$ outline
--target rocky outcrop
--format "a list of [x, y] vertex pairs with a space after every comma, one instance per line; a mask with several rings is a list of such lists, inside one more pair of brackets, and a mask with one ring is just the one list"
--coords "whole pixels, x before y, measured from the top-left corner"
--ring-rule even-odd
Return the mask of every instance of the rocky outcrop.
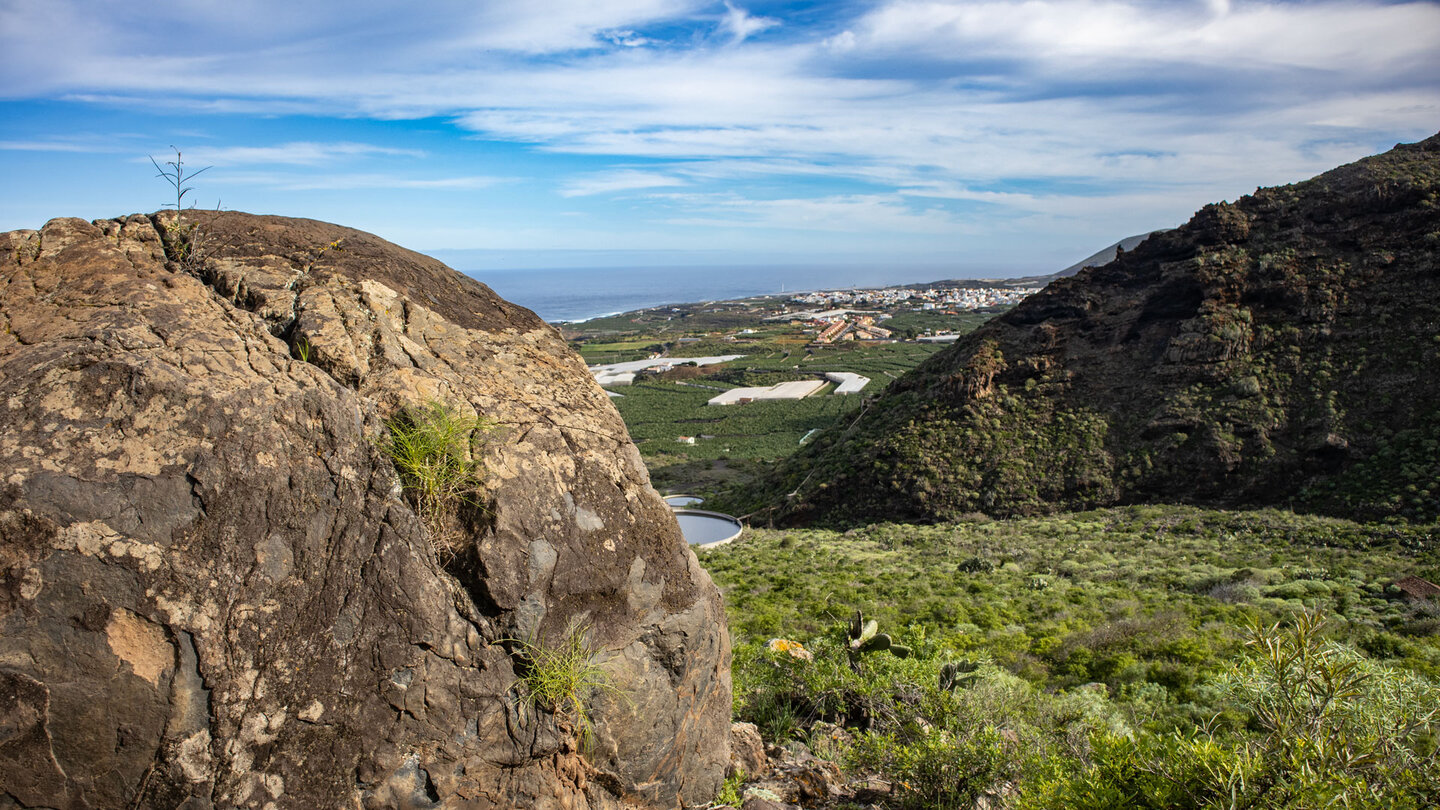
[[[474, 281], [368, 234], [318, 222], [230, 213], [186, 214], [199, 222], [191, 241], [168, 215], [87, 222], [68, 218], [0, 237], [0, 807], [670, 807], [707, 802], [719, 787], [729, 757], [729, 647], [718, 593], [685, 544], [608, 400], [555, 331]], [[476, 451], [484, 465], [483, 496], [456, 521], [457, 541], [437, 550], [380, 444], [389, 418], [408, 405], [437, 401], [494, 425]], [[520, 640], [546, 646], [583, 633], [610, 685], [585, 695], [593, 731], [526, 702]]]
[[1280, 505], [1369, 518], [1433, 519], [1440, 515], [1440, 267], [1440, 135], [1333, 170], [1308, 181], [1208, 206], [1179, 229], [1154, 234], [1109, 264], [1058, 280], [897, 381], [847, 431], [817, 438], [771, 479], [726, 508], [779, 522], [847, 524], [879, 520], [948, 520], [971, 514], [1023, 514], [1138, 501], [1181, 501], [1217, 505]]

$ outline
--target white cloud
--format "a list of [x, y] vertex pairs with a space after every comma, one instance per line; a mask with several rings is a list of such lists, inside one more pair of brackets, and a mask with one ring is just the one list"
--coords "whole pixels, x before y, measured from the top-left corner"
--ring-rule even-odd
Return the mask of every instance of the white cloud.
[[118, 5], [102, 0], [11, 0], [0, 5], [0, 96], [18, 98], [75, 93], [167, 92], [203, 99], [217, 96], [354, 101], [374, 89], [389, 90], [384, 107], [405, 109], [401, 85], [442, 74], [458, 81], [457, 86], [507, 60], [602, 48], [619, 40], [628, 46], [641, 42], [635, 31], [648, 24], [694, 16], [711, 4], [702, 0], [548, 0], [542, 3], [510, 3], [445, 0], [406, 5], [376, 0], [297, 2], [262, 0], [240, 3], [196, 3], [191, 0], [154, 0], [142, 5]]
[[560, 192], [562, 197], [575, 197], [651, 188], [682, 186], [687, 182], [683, 179], [672, 175], [636, 170], [617, 170], [576, 177], [565, 183]]
[[729, 2], [725, 2], [726, 12], [722, 19], [721, 27], [730, 34], [732, 43], [739, 43], [753, 35], [772, 27], [780, 25], [780, 21], [773, 18], [755, 16]]
[[84, 153], [110, 152], [119, 151], [119, 147], [50, 139], [51, 140], [34, 140], [22, 141], [12, 140], [0, 141], [0, 150], [12, 151], [59, 152]]
[[257, 186], [286, 191], [337, 190], [359, 190], [363, 189], [400, 190], [465, 191], [492, 187], [503, 183], [514, 182], [512, 178], [472, 175], [431, 178], [415, 178], [383, 173], [324, 173], [316, 175], [307, 175], [267, 172], [226, 172], [223, 177], [225, 184]]
[[1418, 59], [1434, 63], [1434, 44], [1440, 36], [1440, 8], [1431, 3], [1318, 2], [1310, 3], [1251, 2], [1232, 10], [1227, 2], [1206, 2], [1202, 8], [1181, 4], [1144, 3], [1137, 0], [1028, 0], [1024, 2], [940, 2], [936, 0], [894, 0], [867, 14], [850, 29], [857, 48], [957, 61], [991, 58], [1025, 61], [1062, 70], [1133, 73], [1135, 64], [1284, 67], [1370, 72]]
[[851, 30], [845, 30], [838, 34], [824, 40], [822, 44], [827, 48], [841, 54], [853, 50], [857, 47], [858, 41], [856, 36]]
[[[945, 201], [1064, 227], [1091, 210], [1112, 218], [1153, 216], [1168, 224], [1209, 199], [1234, 196], [1261, 183], [1292, 181], [1397, 140], [1431, 134], [1440, 118], [1440, 4], [1333, 0], [1319, 2], [1102, 0], [877, 0], [813, 28], [711, 0], [561, 0], [531, 4], [442, 0], [404, 7], [380, 1], [218, 4], [176, 0], [118, 6], [98, 0], [0, 0], [0, 95], [12, 100], [61, 97], [133, 110], [156, 106], [166, 112], [401, 118], [441, 117], [481, 139], [521, 142], [535, 152], [583, 156], [584, 174], [568, 164], [559, 192], [568, 197], [683, 187], [695, 193], [674, 221], [936, 233], [982, 221], [989, 214], [926, 208]], [[334, 167], [368, 158], [419, 159], [420, 151], [367, 144], [298, 141], [266, 146], [233, 145], [185, 152], [197, 165]], [[337, 188], [477, 188], [494, 181], [487, 166], [445, 180], [355, 173], [288, 181]], [[91, 143], [8, 132], [0, 150], [88, 150]], [[734, 200], [707, 192], [741, 186], [752, 189]], [[778, 202], [776, 186], [810, 183]], [[634, 168], [649, 159], [667, 160], [664, 171]]]
[[688, 208], [691, 212], [666, 219], [668, 224], [725, 228], [757, 228], [854, 233], [877, 232], [938, 235], [961, 233], [965, 225], [948, 212], [937, 209], [916, 208], [898, 195], [888, 194], [864, 195], [839, 195], [814, 198], [794, 198], [763, 200], [738, 199], [731, 195], [667, 195], [667, 198]]
[[469, 30], [454, 41], [468, 48], [478, 48], [539, 54], [560, 52], [594, 46], [603, 33], [624, 30], [633, 35], [634, 28], [651, 22], [685, 16], [695, 12], [704, 4], [695, 0], [547, 0], [533, 3], [450, 3], [452, 13], [458, 8], [467, 10], [460, 14], [462, 27]]
[[639, 47], [652, 44], [652, 40], [638, 34], [632, 30], [599, 32], [598, 36], [608, 42], [628, 48]]

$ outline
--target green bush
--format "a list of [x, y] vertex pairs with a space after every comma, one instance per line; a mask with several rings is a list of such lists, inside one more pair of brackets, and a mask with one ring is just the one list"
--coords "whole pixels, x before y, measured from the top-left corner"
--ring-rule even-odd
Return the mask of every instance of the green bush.
[[1233, 700], [1250, 712], [1264, 734], [1247, 745], [1267, 767], [1281, 796], [1322, 796], [1337, 802], [1351, 799], [1350, 782], [1366, 785], [1373, 795], [1391, 795], [1397, 802], [1405, 798], [1413, 771], [1428, 774], [1432, 789], [1440, 790], [1440, 760], [1436, 757], [1435, 735], [1440, 729], [1440, 685], [1370, 660], [1352, 649], [1323, 639], [1324, 620], [1316, 614], [1304, 614], [1291, 627], [1252, 625], [1246, 643], [1253, 653], [1227, 670], [1218, 682]]
[[1180, 733], [1126, 735], [1107, 728], [1092, 736], [1090, 753], [1074, 763], [1053, 762], [1032, 780], [1022, 808], [1211, 808], [1430, 807], [1440, 798], [1440, 763], [1436, 754], [1437, 719], [1440, 715], [1440, 687], [1431, 681], [1370, 661], [1349, 648], [1323, 639], [1324, 622], [1314, 614], [1301, 614], [1292, 626], [1253, 624], [1245, 641], [1251, 653], [1230, 665], [1213, 683], [1247, 722], [1234, 728], [1215, 721]]
[[903, 808], [947, 810], [951, 808], [971, 808], [985, 795], [998, 792], [1000, 786], [1018, 772], [1019, 754], [1014, 738], [1008, 738], [993, 725], [960, 729], [946, 727], [925, 729], [912, 734], [867, 732], [857, 737], [848, 755], [851, 767], [882, 774], [893, 781], [897, 806]]

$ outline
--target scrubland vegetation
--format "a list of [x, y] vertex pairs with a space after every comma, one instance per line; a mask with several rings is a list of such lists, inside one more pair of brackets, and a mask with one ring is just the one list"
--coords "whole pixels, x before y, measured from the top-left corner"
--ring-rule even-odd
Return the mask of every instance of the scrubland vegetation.
[[[756, 465], [744, 475], [710, 481], [708, 507], [792, 529], [752, 529], [736, 543], [700, 553], [725, 595], [734, 644], [735, 712], [775, 746], [804, 747], [877, 785], [852, 800], [864, 808], [1415, 808], [1440, 806], [1440, 598], [1404, 578], [1440, 581], [1440, 426], [1437, 416], [1436, 147], [1433, 139], [1331, 171], [1313, 180], [1203, 208], [1188, 224], [1152, 237], [1104, 267], [1062, 280], [890, 379], [841, 414], [753, 410], [724, 455], [696, 460]], [[702, 381], [647, 381], [619, 405], [661, 487], [676, 455], [660, 449], [670, 427], [691, 420], [681, 436], [723, 432], [699, 426], [708, 414], [683, 415], [682, 394], [644, 388]], [[743, 369], [750, 377], [808, 372], [774, 334], [774, 365]], [[690, 343], [696, 354], [748, 352], [730, 341]], [[715, 385], [744, 383], [732, 370], [706, 373]], [[801, 448], [786, 448], [806, 427], [818, 428]]]
[[[1271, 510], [1233, 512], [1164, 506], [1135, 506], [1059, 516], [925, 526], [878, 524], [841, 533], [821, 530], [754, 531], [737, 543], [702, 553], [702, 561], [724, 592], [734, 642], [736, 718], [755, 722], [775, 745], [799, 740], [857, 773], [879, 774], [895, 786], [887, 801], [897, 807], [970, 807], [980, 796], [1002, 797], [1013, 807], [1429, 807], [1440, 801], [1436, 714], [1440, 712], [1440, 605], [1408, 599], [1393, 583], [1407, 574], [1440, 579], [1440, 530], [1435, 526], [1369, 525]], [[851, 644], [850, 617], [857, 607], [910, 654], [857, 654]]]

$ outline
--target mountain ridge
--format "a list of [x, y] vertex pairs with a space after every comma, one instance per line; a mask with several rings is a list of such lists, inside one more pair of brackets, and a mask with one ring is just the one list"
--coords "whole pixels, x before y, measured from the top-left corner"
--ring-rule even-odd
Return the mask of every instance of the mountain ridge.
[[1053, 274], [1053, 278], [1071, 276], [1089, 267], [1097, 267], [1111, 262], [1122, 252], [1132, 250], [1142, 242], [1154, 234], [1163, 233], [1166, 229], [1157, 230], [1126, 237]]
[[1217, 505], [1277, 505], [1378, 517], [1432, 517], [1440, 512], [1440, 416], [1434, 405], [1440, 389], [1427, 371], [1440, 363], [1437, 255], [1440, 251], [1440, 135], [1326, 172], [1306, 181], [1207, 206], [1181, 227], [1147, 239], [1109, 264], [1061, 278], [893, 383], [845, 433], [825, 437], [783, 465], [769, 483], [777, 497], [756, 488], [738, 495], [738, 505], [783, 523], [948, 519], [971, 513], [1022, 514], [1140, 501], [1171, 500]]

